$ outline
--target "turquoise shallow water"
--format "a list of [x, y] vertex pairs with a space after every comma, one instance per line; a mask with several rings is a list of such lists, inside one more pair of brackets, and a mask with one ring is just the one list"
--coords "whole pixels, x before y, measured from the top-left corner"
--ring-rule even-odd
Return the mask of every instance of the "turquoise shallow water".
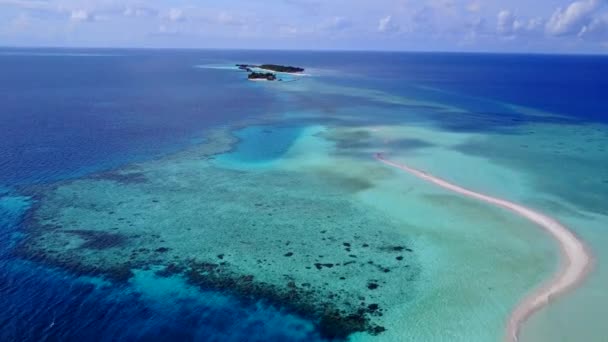
[[234, 132], [234, 136], [240, 141], [231, 153], [226, 153], [217, 157], [217, 161], [229, 167], [241, 167], [245, 168], [255, 166], [260, 167], [269, 166], [272, 162], [281, 158], [298, 138], [302, 131], [302, 127], [295, 126], [295, 127], [251, 126]]
[[[19, 94], [1, 119], [11, 124], [2, 145], [0, 203], [2, 244], [0, 289], [6, 310], [0, 318], [3, 340], [85, 339], [122, 340], [278, 341], [283, 340], [498, 341], [503, 339], [505, 321], [518, 300], [555, 271], [559, 257], [554, 242], [535, 226], [507, 212], [453, 194], [377, 163], [372, 156], [377, 152], [472, 189], [527, 205], [563, 221], [589, 244], [597, 259], [596, 269], [580, 289], [553, 302], [525, 324], [521, 341], [601, 341], [607, 335], [603, 320], [608, 302], [604, 264], [607, 189], [605, 104], [599, 91], [603, 81], [589, 75], [607, 67], [605, 59], [533, 56], [336, 54], [269, 52], [127, 52], [103, 60], [102, 56], [54, 55], [35, 63], [31, 76], [39, 86], [30, 88], [26, 76], [7, 72], [13, 84], [2, 83], [1, 92]], [[222, 66], [269, 59], [310, 66], [311, 75], [282, 83], [247, 83], [244, 73]], [[88, 81], [53, 73], [69, 66], [97, 79]], [[12, 120], [26, 114], [37, 120]], [[64, 84], [66, 91], [48, 92]], [[532, 79], [546, 86], [525, 83]]]

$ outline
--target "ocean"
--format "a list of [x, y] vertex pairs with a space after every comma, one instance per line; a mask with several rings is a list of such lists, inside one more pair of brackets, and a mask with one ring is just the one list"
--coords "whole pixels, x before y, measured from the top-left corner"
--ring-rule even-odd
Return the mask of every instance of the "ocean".
[[[199, 341], [399, 341], [501, 341], [508, 316], [520, 299], [557, 271], [560, 255], [556, 244], [536, 226], [512, 214], [453, 194], [382, 165], [372, 157], [378, 152], [465, 187], [520, 203], [556, 218], [586, 242], [595, 258], [595, 268], [579, 288], [555, 300], [524, 323], [520, 341], [604, 341], [608, 331], [602, 319], [608, 314], [607, 272], [602, 265], [607, 260], [608, 186], [608, 79], [608, 57], [596, 56], [423, 53], [202, 50], [34, 49], [0, 49], [0, 306], [0, 341], [160, 340]], [[234, 63], [274, 63], [305, 67], [305, 76], [283, 75], [283, 82], [250, 82]]]

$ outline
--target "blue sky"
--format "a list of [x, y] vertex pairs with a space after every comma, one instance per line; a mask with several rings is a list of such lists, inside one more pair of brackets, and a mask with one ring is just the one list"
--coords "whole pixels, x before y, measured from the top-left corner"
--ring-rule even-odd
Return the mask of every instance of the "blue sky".
[[143, 1], [119, 0], [0, 0], [0, 46], [70, 46], [117, 47], [241, 48], [385, 50], [589, 53], [608, 53], [608, 0], [325, 0], [268, 0], [176, 1], [154, 0]]

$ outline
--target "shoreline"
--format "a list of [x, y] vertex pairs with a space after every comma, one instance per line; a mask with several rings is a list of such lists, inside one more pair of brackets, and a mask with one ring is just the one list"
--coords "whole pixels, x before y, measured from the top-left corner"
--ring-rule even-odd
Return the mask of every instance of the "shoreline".
[[531, 221], [543, 229], [554, 238], [559, 245], [561, 257], [559, 270], [550, 278], [520, 301], [510, 315], [507, 323], [505, 341], [514, 342], [518, 341], [522, 325], [530, 316], [550, 303], [555, 297], [559, 296], [581, 284], [592, 268], [593, 258], [588, 248], [574, 233], [554, 219], [526, 207], [512, 202], [473, 191], [459, 186], [420, 170], [385, 159], [382, 153], [375, 153], [374, 158], [384, 164], [401, 170], [411, 174], [421, 179], [456, 193], [485, 202], [512, 212]]

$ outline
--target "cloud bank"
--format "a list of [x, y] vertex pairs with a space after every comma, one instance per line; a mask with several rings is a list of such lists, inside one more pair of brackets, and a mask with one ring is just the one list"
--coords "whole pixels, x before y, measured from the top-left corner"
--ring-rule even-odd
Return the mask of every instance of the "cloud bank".
[[160, 0], [0, 0], [0, 42], [10, 45], [59, 45], [169, 47], [260, 47], [268, 43], [270, 48], [337, 49], [519, 51], [550, 52], [608, 52], [608, 0], [540, 0], [533, 2], [522, 0], [501, 1], [461, 0], [377, 0], [373, 2], [358, 0], [268, 0], [262, 4], [244, 0], [208, 3]]

